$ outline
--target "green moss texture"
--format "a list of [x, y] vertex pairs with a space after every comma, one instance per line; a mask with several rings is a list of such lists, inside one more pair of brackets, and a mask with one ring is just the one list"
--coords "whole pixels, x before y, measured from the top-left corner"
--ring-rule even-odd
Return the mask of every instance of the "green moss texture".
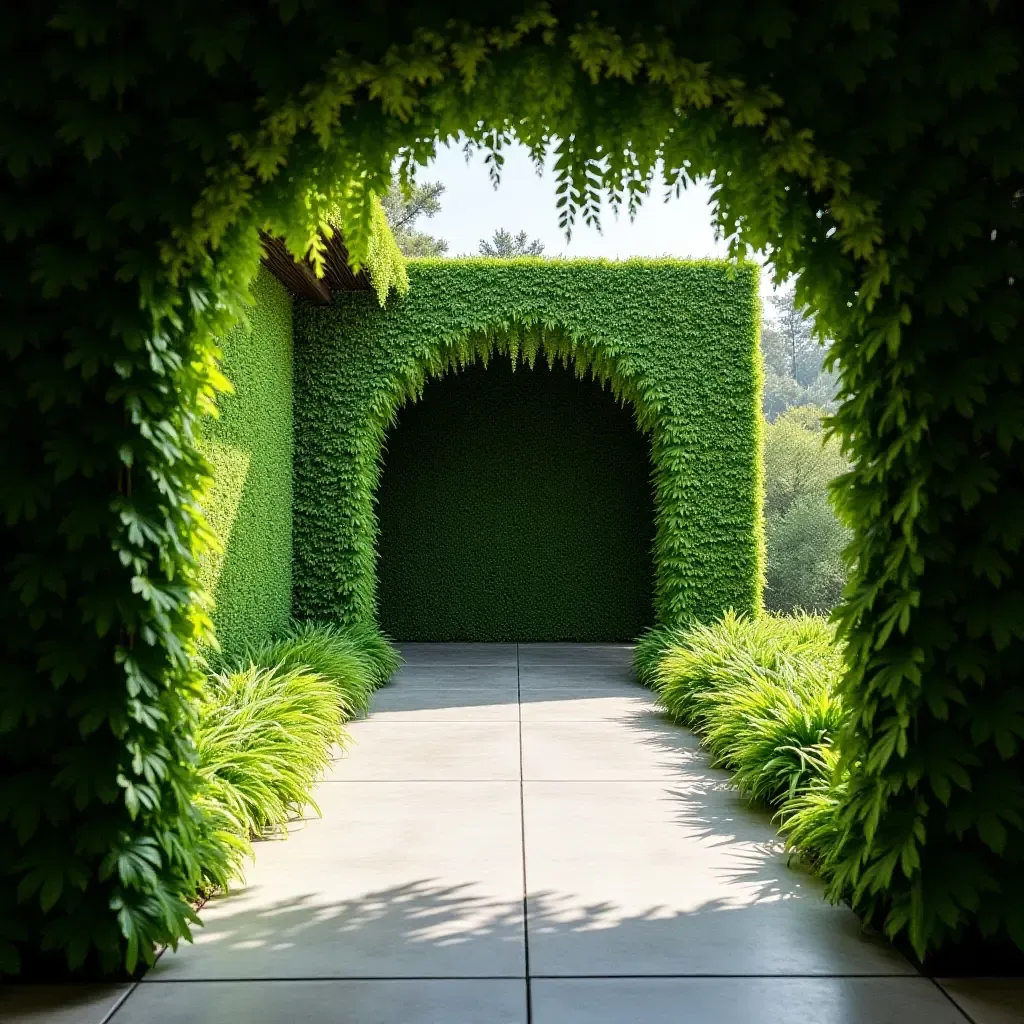
[[387, 435], [379, 497], [379, 602], [382, 628], [402, 640], [581, 641], [632, 640], [653, 620], [652, 546], [654, 530], [649, 441], [635, 426], [631, 410], [591, 379], [581, 380], [563, 366], [514, 369], [505, 357], [427, 383], [421, 402], [404, 407]]
[[[344, 622], [371, 621], [378, 615], [377, 506], [385, 432], [403, 406], [420, 398], [426, 381], [502, 353], [533, 367], [540, 360], [570, 362], [578, 374], [590, 371], [632, 409], [639, 427], [649, 435], [655, 524], [653, 550], [654, 612], [658, 621], [675, 623], [717, 615], [727, 608], [750, 612], [760, 607], [763, 566], [763, 535], [761, 519], [759, 311], [756, 268], [712, 261], [632, 260], [626, 262], [468, 259], [410, 261], [410, 293], [391, 298], [382, 310], [370, 295], [340, 294], [332, 307], [296, 304], [295, 592], [295, 614]], [[462, 638], [514, 637], [524, 624], [519, 612], [494, 603], [486, 623]], [[421, 567], [438, 558], [454, 525], [449, 519], [414, 526], [433, 550], [424, 554]], [[508, 453], [488, 453], [478, 437], [473, 445], [483, 460], [476, 488], [503, 486], [493, 464]], [[529, 561], [521, 548], [510, 548], [504, 576], [522, 581]], [[440, 459], [468, 443], [464, 436], [438, 436], [433, 450]], [[531, 548], [560, 543], [537, 523]], [[556, 471], [556, 464], [534, 445], [542, 476]], [[604, 505], [587, 509], [597, 534], [608, 507]], [[383, 548], [382, 566], [389, 573], [394, 549]], [[386, 614], [394, 605], [391, 591], [381, 602]], [[644, 530], [642, 509], [637, 512], [637, 531]]]
[[248, 643], [260, 643], [282, 631], [290, 619], [292, 583], [292, 460], [293, 456], [292, 331], [292, 300], [285, 288], [262, 267], [253, 287], [252, 302], [245, 319], [222, 341], [223, 369], [235, 392], [219, 398], [219, 417], [205, 422], [202, 449], [214, 466], [213, 482], [204, 502], [204, 512], [224, 551], [205, 556], [201, 568], [203, 586], [214, 598], [213, 618], [218, 640], [225, 655], [238, 655]]

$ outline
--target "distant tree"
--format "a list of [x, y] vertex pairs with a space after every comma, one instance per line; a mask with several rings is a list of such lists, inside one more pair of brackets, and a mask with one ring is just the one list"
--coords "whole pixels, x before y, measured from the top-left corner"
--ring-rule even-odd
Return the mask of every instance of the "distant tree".
[[502, 227], [494, 232], [491, 240], [481, 239], [479, 247], [480, 255], [503, 258], [512, 258], [524, 256], [539, 256], [543, 254], [544, 244], [538, 239], [529, 241], [526, 232], [522, 230], [516, 237]]
[[834, 412], [837, 381], [835, 373], [823, 368], [829, 349], [815, 338], [813, 318], [807, 310], [796, 308], [793, 289], [773, 294], [769, 299], [770, 313], [762, 328], [761, 347], [765, 370], [763, 411], [770, 422], [790, 408], [809, 404], [822, 407], [829, 413]]
[[765, 604], [772, 612], [789, 613], [796, 609], [826, 613], [838, 603], [847, 576], [842, 554], [851, 533], [835, 514], [828, 495], [829, 482], [849, 468], [836, 440], [824, 440], [820, 420], [824, 410], [811, 406], [798, 406], [782, 412], [765, 430], [765, 514], [767, 553]]
[[404, 194], [397, 177], [392, 182], [388, 192], [381, 200], [393, 234], [402, 253], [408, 257], [436, 257], [446, 255], [448, 248], [448, 242], [415, 229], [415, 223], [421, 217], [431, 218], [441, 210], [440, 196], [445, 192], [445, 186], [439, 182], [429, 182], [413, 186], [408, 195]]
[[783, 370], [805, 388], [820, 374], [822, 367], [823, 348], [813, 334], [814, 321], [805, 309], [798, 308], [795, 304], [793, 289], [772, 294], [769, 301], [775, 313], [768, 330], [777, 337], [765, 347], [778, 352], [783, 363], [778, 369]]

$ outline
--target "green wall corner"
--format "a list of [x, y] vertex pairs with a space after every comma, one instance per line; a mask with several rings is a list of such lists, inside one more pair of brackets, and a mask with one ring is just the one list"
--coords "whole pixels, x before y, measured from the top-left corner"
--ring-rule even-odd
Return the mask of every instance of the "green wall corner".
[[206, 516], [224, 551], [206, 555], [201, 565], [201, 583], [214, 600], [212, 615], [219, 644], [225, 656], [239, 655], [249, 643], [259, 643], [283, 631], [290, 619], [292, 587], [292, 537], [293, 381], [292, 298], [283, 286], [262, 267], [252, 287], [252, 302], [243, 321], [222, 341], [223, 369], [235, 392], [219, 397], [219, 417], [205, 421], [201, 449], [213, 466], [213, 481], [203, 505]]

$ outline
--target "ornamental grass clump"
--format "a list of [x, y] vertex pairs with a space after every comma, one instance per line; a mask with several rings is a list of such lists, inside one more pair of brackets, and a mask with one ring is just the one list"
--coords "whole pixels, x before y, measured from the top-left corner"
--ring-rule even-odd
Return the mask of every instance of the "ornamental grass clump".
[[367, 711], [375, 689], [384, 684], [402, 661], [389, 640], [373, 626], [356, 625], [344, 626], [328, 623], [305, 622], [296, 624], [289, 635], [279, 640], [248, 648], [245, 660], [266, 667], [278, 665], [286, 667], [304, 665], [328, 678], [335, 686], [342, 702], [342, 712], [347, 717]]
[[777, 809], [790, 834], [790, 847], [815, 863], [823, 862], [839, 839], [836, 815], [838, 789], [841, 785], [833, 743], [844, 722], [844, 711], [837, 690], [845, 665], [833, 628], [824, 618], [799, 614], [791, 617], [761, 616], [755, 619], [728, 613], [719, 622], [682, 629], [651, 631], [637, 647], [637, 673], [658, 691], [661, 704], [673, 719], [696, 730], [718, 765], [733, 770], [736, 787], [749, 799]]
[[401, 661], [393, 646], [373, 627], [342, 627], [309, 623], [296, 626], [290, 636], [249, 650], [239, 664], [221, 663], [208, 676], [199, 714], [196, 742], [201, 786], [195, 802], [205, 814], [204, 874], [209, 885], [225, 888], [232, 879], [242, 877], [245, 859], [252, 854], [251, 842], [272, 830], [280, 830], [309, 807], [320, 813], [311, 792], [331, 759], [333, 750], [348, 739], [342, 723], [368, 708], [373, 691], [383, 684]]
[[273, 828], [282, 828], [309, 805], [319, 814], [311, 790], [329, 762], [332, 748], [344, 740], [342, 698], [331, 679], [305, 666], [267, 668], [251, 663], [242, 669], [210, 675], [199, 714], [196, 742], [202, 783], [201, 802], [220, 834], [234, 837], [230, 845], [240, 853], [234, 864], [237, 873], [249, 842]]

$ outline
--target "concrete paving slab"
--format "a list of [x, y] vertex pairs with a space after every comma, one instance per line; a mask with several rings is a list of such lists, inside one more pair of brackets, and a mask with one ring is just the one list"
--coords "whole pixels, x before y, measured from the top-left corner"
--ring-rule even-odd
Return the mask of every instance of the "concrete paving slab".
[[519, 704], [515, 687], [508, 691], [503, 688], [462, 686], [434, 690], [424, 687], [397, 686], [376, 691], [371, 711], [374, 721], [502, 721], [517, 722], [519, 718]]
[[969, 1024], [968, 1019], [953, 1006], [932, 982], [922, 978], [710, 978], [702, 979], [641, 979], [533, 980], [532, 985], [532, 1024], [621, 1024], [635, 1021], [644, 1024], [849, 1024]]
[[0, 990], [0, 1020], [5, 1024], [105, 1024], [133, 987], [129, 984], [112, 985], [74, 984], [58, 985], [14, 984], [6, 983]]
[[329, 780], [439, 780], [462, 781], [493, 780], [518, 780], [520, 776], [519, 728], [516, 722], [482, 722], [380, 721], [372, 718], [350, 723], [351, 745], [332, 765], [325, 776]]
[[524, 780], [600, 780], [607, 781], [640, 780], [652, 781], [677, 779], [683, 776], [685, 766], [693, 761], [699, 742], [693, 734], [652, 716], [644, 720], [636, 718], [614, 721], [538, 721], [524, 718], [522, 726], [522, 768]]
[[728, 789], [716, 790], [712, 776], [698, 799], [663, 785], [644, 783], [523, 783], [531, 970], [538, 975], [830, 975], [914, 973], [910, 965], [886, 943], [865, 936], [851, 911], [825, 903], [820, 882], [788, 865], [782, 846], [768, 819], [749, 810]]
[[579, 662], [588, 661], [602, 661], [608, 663], [633, 664], [635, 647], [631, 644], [615, 643], [600, 643], [542, 642], [540, 643], [520, 643], [518, 647], [518, 660], [521, 667], [544, 662], [555, 662], [560, 659]]
[[439, 664], [423, 665], [417, 663], [406, 665], [393, 676], [391, 682], [379, 692], [384, 693], [395, 690], [405, 690], [411, 688], [441, 692], [454, 687], [488, 688], [510, 692], [514, 697], [518, 688], [518, 672], [515, 665], [460, 665], [446, 666]]
[[513, 980], [389, 980], [379, 981], [308, 981], [303, 983], [268, 981], [181, 983], [169, 982], [138, 987], [117, 1015], [116, 1024], [278, 1024], [282, 1022], [316, 1022], [320, 1024], [414, 1024], [526, 1024], [525, 982]]
[[316, 791], [325, 817], [297, 822], [286, 841], [260, 842], [247, 889], [204, 907], [195, 946], [165, 954], [117, 1013], [114, 1024], [297, 1020], [504, 1024], [525, 1023], [524, 861], [535, 1024], [708, 1021], [718, 1024], [966, 1024], [1019, 1024], [1016, 983], [948, 982], [948, 996], [885, 943], [863, 934], [853, 913], [824, 903], [820, 882], [789, 865], [769, 815], [747, 807], [689, 732], [668, 723], [633, 677], [628, 645], [520, 644], [482, 645], [402, 645], [409, 664], [378, 696], [375, 715], [352, 725], [354, 744]]
[[564, 667], [547, 665], [521, 669], [519, 676], [519, 691], [557, 691], [571, 697], [573, 692], [596, 689], [640, 695], [651, 692], [639, 686], [633, 679], [630, 672], [623, 669], [587, 665]]
[[245, 889], [207, 903], [201, 914], [205, 927], [196, 932], [195, 944], [164, 955], [142, 984], [165, 980], [375, 977], [515, 976], [524, 974], [524, 933], [518, 784], [512, 783], [364, 783], [323, 783], [316, 794], [325, 818], [308, 821], [283, 841], [259, 843]]
[[477, 643], [435, 643], [401, 642], [396, 645], [406, 664], [414, 665], [440, 664], [445, 666], [464, 665], [480, 665], [489, 666], [500, 664], [515, 666], [517, 662], [517, 645], [513, 643], [503, 644]]
[[950, 997], [967, 1015], [974, 1024], [1024, 1024], [1024, 978], [959, 978], [955, 979], [940, 979], [940, 984]]
[[525, 723], [546, 722], [605, 722], [625, 724], [645, 728], [654, 728], [667, 724], [667, 720], [653, 700], [642, 694], [623, 695], [599, 690], [587, 690], [572, 696], [563, 696], [557, 692], [550, 696], [548, 691], [534, 691], [528, 695], [524, 693], [520, 709], [521, 720]]

